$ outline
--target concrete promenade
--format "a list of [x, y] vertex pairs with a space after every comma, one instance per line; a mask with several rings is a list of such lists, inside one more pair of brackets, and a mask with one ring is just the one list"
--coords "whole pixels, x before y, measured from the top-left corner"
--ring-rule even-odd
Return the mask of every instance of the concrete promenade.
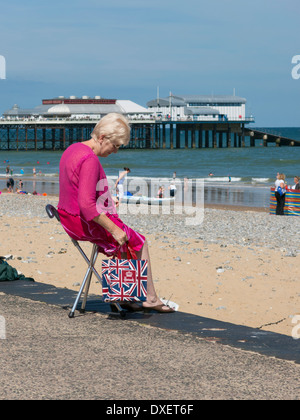
[[[77, 313], [74, 319], [68, 319], [68, 310], [73, 301], [74, 292], [41, 284], [17, 281], [0, 283], [0, 314], [5, 320], [6, 339], [0, 339], [1, 356], [0, 361], [1, 382], [0, 400], [13, 399], [48, 399], [133, 400], [170, 400], [235, 399], [299, 399], [299, 342], [288, 337], [226, 324], [215, 321], [180, 313], [165, 315], [155, 314], [151, 315], [133, 314], [125, 320], [109, 316], [106, 307], [92, 300], [86, 314]], [[282, 346], [288, 350], [279, 353]]]

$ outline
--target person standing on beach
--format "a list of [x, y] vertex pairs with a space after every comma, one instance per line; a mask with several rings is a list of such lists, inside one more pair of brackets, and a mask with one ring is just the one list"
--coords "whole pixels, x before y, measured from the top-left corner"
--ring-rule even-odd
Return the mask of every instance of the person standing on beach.
[[292, 187], [293, 190], [300, 190], [300, 178], [299, 176], [295, 176], [294, 179], [294, 183], [295, 183]]
[[14, 191], [13, 192], [14, 186], [14, 180], [11, 176], [7, 181], [7, 186], [8, 192], [13, 193]]
[[285, 175], [281, 173], [277, 173], [277, 178], [275, 182], [275, 196], [277, 201], [276, 214], [277, 215], [284, 215], [285, 197], [286, 190], [285, 189], [287, 185], [286, 186], [285, 179]]
[[[146, 238], [123, 223], [118, 214], [111, 196], [106, 175], [99, 159], [105, 158], [113, 153], [117, 153], [121, 145], [127, 145], [130, 139], [130, 127], [128, 121], [122, 114], [111, 113], [104, 116], [95, 127], [89, 140], [70, 145], [62, 155], [59, 166], [59, 197], [58, 210], [63, 227], [70, 237], [76, 240], [88, 241], [98, 245], [99, 252], [109, 257], [117, 255], [119, 251], [124, 255], [129, 247], [135, 251], [138, 259], [148, 260], [147, 295], [147, 300], [141, 305], [145, 311], [155, 310], [161, 313], [170, 313], [175, 311], [162, 302], [156, 293], [153, 281], [149, 253]], [[135, 303], [126, 303], [126, 309], [141, 310], [140, 306]]]
[[121, 172], [120, 171], [119, 176], [115, 184], [115, 187], [119, 201], [120, 204], [124, 196], [124, 184], [127, 174], [131, 172], [129, 168], [125, 167], [123, 172]]

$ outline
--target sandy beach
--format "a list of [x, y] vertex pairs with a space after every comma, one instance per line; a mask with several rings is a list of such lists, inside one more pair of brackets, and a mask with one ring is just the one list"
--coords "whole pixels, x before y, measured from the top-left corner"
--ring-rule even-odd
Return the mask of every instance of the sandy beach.
[[[232, 323], [254, 327], [291, 336], [294, 325], [291, 321], [295, 315], [300, 313], [300, 245], [299, 234], [300, 218], [272, 216], [258, 209], [214, 207], [205, 208], [204, 219], [200, 226], [186, 226], [186, 214], [171, 214], [121, 215], [124, 222], [137, 229], [147, 237], [149, 243], [156, 288], [160, 296], [178, 302], [181, 311]], [[8, 263], [28, 277], [33, 277], [36, 281], [74, 290], [78, 290], [85, 271], [86, 265], [62, 228], [54, 219], [50, 221], [45, 211], [45, 205], [49, 203], [56, 205], [59, 199], [54, 196], [27, 196], [16, 194], [1, 193], [0, 198], [0, 215], [1, 225], [0, 256], [8, 256]], [[90, 293], [101, 295], [101, 285], [93, 280]], [[84, 244], [83, 248], [89, 253], [90, 245]], [[97, 264], [100, 272], [101, 254]]]

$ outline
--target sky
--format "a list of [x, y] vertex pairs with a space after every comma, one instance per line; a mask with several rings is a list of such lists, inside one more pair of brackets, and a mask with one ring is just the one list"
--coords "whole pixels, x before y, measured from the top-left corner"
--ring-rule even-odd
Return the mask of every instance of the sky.
[[73, 0], [57, 1], [18, 0], [0, 1], [0, 115], [15, 104], [23, 108], [30, 108], [41, 104], [41, 100], [61, 96], [87, 96], [131, 100], [143, 106], [157, 96], [157, 87], [161, 97], [167, 97], [171, 91], [173, 95], [235, 95], [247, 99], [246, 114], [255, 116], [255, 127], [300, 127], [300, 70], [294, 57], [300, 54], [300, 0], [186, 0], [182, 2], [171, 0]]

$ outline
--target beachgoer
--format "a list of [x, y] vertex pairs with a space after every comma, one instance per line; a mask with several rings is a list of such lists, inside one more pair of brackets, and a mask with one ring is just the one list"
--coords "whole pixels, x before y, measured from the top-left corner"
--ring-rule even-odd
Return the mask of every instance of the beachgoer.
[[177, 179], [176, 178], [176, 172], [174, 170], [173, 175], [173, 180]]
[[295, 176], [294, 179], [294, 183], [295, 183], [292, 187], [293, 190], [300, 190], [300, 178], [299, 176]]
[[20, 171], [20, 174], [24, 175], [24, 170], [23, 167]]
[[6, 168], [6, 177], [9, 177], [10, 171], [10, 169], [9, 164]]
[[124, 196], [124, 184], [127, 174], [131, 172], [129, 168], [125, 167], [123, 172], [121, 172], [120, 171], [119, 176], [115, 184], [115, 186], [119, 202], [120, 204]]
[[18, 189], [22, 190], [23, 188], [23, 181], [20, 179], [18, 183]]
[[7, 186], [8, 192], [12, 192], [13, 193], [14, 184], [14, 180], [11, 176], [10, 178], [8, 178], [7, 182]]
[[157, 198], [163, 198], [164, 190], [163, 186], [160, 186], [158, 190]]
[[170, 193], [170, 197], [175, 197], [175, 196], [177, 189], [175, 183], [172, 181], [169, 187]]
[[36, 176], [36, 168], [34, 166], [33, 171], [33, 176]]
[[281, 173], [277, 173], [277, 178], [275, 182], [275, 196], [277, 201], [276, 214], [277, 215], [284, 215], [285, 197], [286, 190], [285, 175]]
[[[108, 187], [107, 179], [99, 158], [104, 158], [113, 153], [117, 153], [120, 146], [127, 145], [130, 139], [130, 129], [127, 119], [120, 114], [112, 113], [103, 117], [95, 127], [89, 140], [71, 145], [65, 150], [61, 158], [59, 168], [59, 180], [60, 188], [58, 208], [62, 224], [67, 233], [75, 240], [89, 241], [98, 245], [99, 251], [107, 256], [115, 256], [119, 251], [124, 252], [128, 246], [135, 251], [138, 259], [148, 260], [148, 282], [147, 301], [143, 303], [143, 308], [151, 309], [164, 313], [175, 311], [163, 303], [157, 295], [154, 286], [147, 242], [144, 236], [124, 224], [118, 215]], [[133, 310], [142, 309], [136, 304], [126, 304]]]

